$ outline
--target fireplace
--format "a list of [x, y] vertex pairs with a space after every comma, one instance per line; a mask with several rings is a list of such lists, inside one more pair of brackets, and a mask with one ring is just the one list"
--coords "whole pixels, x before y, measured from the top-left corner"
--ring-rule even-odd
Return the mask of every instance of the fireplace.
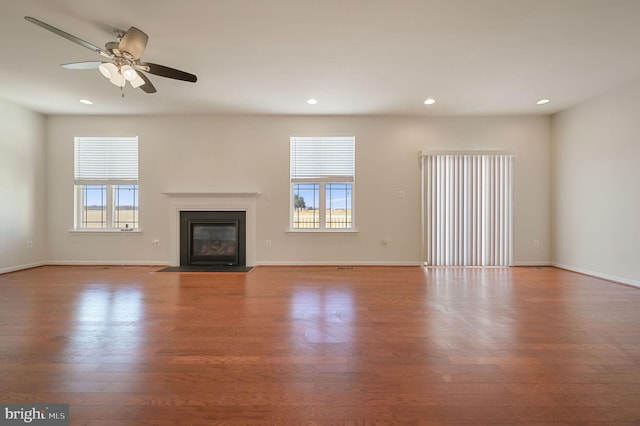
[[180, 211], [180, 266], [220, 265], [246, 266], [246, 211]]
[[177, 268], [185, 261], [180, 248], [186, 244], [182, 242], [181, 226], [182, 222], [181, 217], [182, 213], [197, 212], [236, 212], [245, 213], [244, 229], [239, 231], [245, 235], [240, 237], [239, 263], [244, 257], [245, 267], [254, 266], [256, 261], [256, 201], [260, 194], [256, 192], [209, 192], [187, 191], [173, 192], [167, 191], [161, 193], [169, 200], [169, 239], [170, 257], [166, 263]]

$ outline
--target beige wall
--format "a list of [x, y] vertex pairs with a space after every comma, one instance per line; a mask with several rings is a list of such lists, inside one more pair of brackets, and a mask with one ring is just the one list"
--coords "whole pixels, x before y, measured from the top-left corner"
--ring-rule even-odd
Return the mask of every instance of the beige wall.
[[[550, 117], [487, 117], [465, 118], [284, 116], [152, 116], [122, 117], [56, 116], [47, 120], [47, 166], [49, 207], [48, 222], [49, 260], [55, 263], [162, 263], [170, 260], [170, 201], [161, 192], [261, 192], [256, 201], [255, 264], [418, 264], [420, 260], [420, 173], [417, 156], [420, 150], [506, 150], [517, 154], [515, 178], [515, 242], [514, 259], [517, 264], [546, 264], [550, 263]], [[289, 136], [315, 134], [352, 134], [356, 136], [356, 182], [355, 203], [358, 234], [287, 234], [289, 198], [288, 188]], [[139, 135], [141, 233], [100, 235], [70, 233], [73, 223], [73, 137], [81, 135], [133, 135]], [[395, 198], [396, 191], [405, 191], [406, 198]], [[152, 244], [154, 239], [160, 240], [159, 247]], [[539, 247], [534, 247], [533, 240], [540, 241]], [[381, 240], [390, 240], [386, 248]], [[266, 240], [271, 240], [271, 247], [266, 247]]]
[[[300, 263], [417, 264], [419, 260], [420, 191], [417, 152], [447, 150], [503, 150], [517, 154], [515, 180], [515, 264], [550, 264], [634, 284], [640, 283], [640, 266], [636, 258], [640, 250], [640, 169], [637, 162], [640, 157], [640, 82], [635, 82], [552, 117], [427, 117], [161, 116], [121, 117], [63, 116], [46, 117], [0, 100], [0, 245], [0, 272], [46, 263], [167, 263], [171, 257], [169, 200], [162, 191], [258, 192], [255, 246], [255, 264], [293, 264]], [[357, 137], [357, 234], [301, 235], [285, 232], [288, 225], [288, 139], [290, 135], [353, 134]], [[73, 223], [73, 135], [140, 135], [141, 234], [71, 234]], [[405, 199], [395, 198], [396, 191], [405, 191]], [[384, 247], [382, 240], [391, 240], [389, 247]], [[160, 246], [150, 243], [158, 238]]]
[[0, 100], [0, 273], [42, 264], [46, 259], [46, 236], [45, 232], [46, 210], [44, 189], [45, 185], [45, 118], [41, 115]]
[[553, 175], [554, 179], [553, 198], [554, 263], [558, 266], [640, 286], [640, 79], [557, 115], [553, 117]]

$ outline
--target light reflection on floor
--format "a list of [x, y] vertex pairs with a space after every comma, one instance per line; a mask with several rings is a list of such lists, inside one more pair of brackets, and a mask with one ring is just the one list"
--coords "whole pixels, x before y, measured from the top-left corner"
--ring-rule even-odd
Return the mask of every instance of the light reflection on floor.
[[139, 288], [126, 288], [92, 287], [84, 290], [79, 296], [75, 305], [75, 324], [67, 349], [68, 354], [76, 356], [99, 357], [102, 362], [106, 356], [117, 358], [122, 362], [132, 361], [139, 357], [139, 351], [145, 340], [142, 324], [144, 313], [143, 297]]
[[294, 325], [292, 336], [296, 341], [314, 344], [329, 343], [350, 343], [353, 336], [352, 323], [355, 316], [353, 305], [352, 294], [346, 290], [329, 288], [296, 288], [290, 299], [290, 315]]

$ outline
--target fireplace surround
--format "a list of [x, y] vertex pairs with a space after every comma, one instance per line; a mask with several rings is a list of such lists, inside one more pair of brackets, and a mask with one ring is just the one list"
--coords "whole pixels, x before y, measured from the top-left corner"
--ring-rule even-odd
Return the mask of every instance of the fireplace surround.
[[198, 192], [194, 191], [172, 192], [162, 192], [169, 202], [169, 254], [168, 265], [175, 267], [180, 266], [180, 213], [188, 211], [242, 211], [246, 213], [246, 238], [245, 242], [246, 266], [250, 267], [255, 265], [256, 247], [256, 202], [260, 192]]

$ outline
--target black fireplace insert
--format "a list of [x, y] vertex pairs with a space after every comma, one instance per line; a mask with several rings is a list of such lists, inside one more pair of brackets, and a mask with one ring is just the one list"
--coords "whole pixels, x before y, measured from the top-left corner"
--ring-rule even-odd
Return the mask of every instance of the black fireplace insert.
[[242, 211], [181, 211], [180, 216], [180, 266], [218, 265], [246, 266], [246, 212]]

